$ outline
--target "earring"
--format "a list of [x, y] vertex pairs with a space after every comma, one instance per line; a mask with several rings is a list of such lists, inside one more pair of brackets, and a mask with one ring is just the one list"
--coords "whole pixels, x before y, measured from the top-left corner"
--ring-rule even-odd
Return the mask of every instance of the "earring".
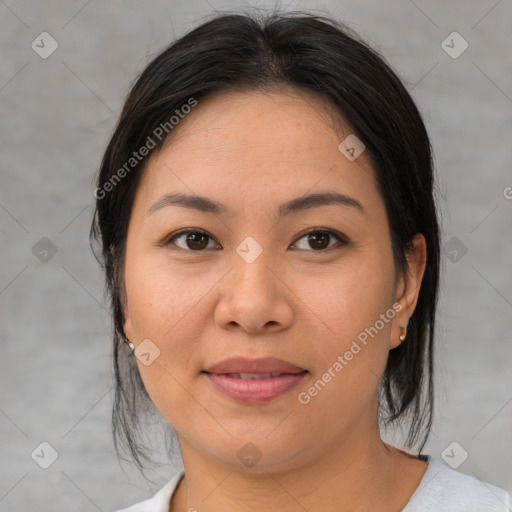
[[128, 338], [125, 337], [125, 342], [127, 343], [130, 348], [132, 352], [134, 351], [135, 347], [128, 339]]
[[404, 341], [406, 337], [407, 329], [406, 327], [401, 327], [402, 330], [403, 328], [403, 333], [402, 331], [399, 337], [400, 341]]

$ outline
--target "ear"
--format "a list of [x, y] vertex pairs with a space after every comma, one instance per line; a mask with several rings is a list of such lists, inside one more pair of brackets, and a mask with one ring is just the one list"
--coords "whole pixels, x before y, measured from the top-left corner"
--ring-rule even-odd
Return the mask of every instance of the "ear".
[[406, 254], [408, 268], [398, 277], [397, 282], [395, 296], [395, 302], [401, 306], [400, 309], [396, 308], [398, 312], [393, 321], [390, 343], [390, 349], [394, 348], [401, 344], [404, 340], [400, 340], [400, 335], [405, 333], [405, 329], [415, 309], [418, 299], [421, 285], [426, 265], [426, 258], [427, 250], [425, 238], [421, 233], [417, 233], [412, 242], [410, 250]]

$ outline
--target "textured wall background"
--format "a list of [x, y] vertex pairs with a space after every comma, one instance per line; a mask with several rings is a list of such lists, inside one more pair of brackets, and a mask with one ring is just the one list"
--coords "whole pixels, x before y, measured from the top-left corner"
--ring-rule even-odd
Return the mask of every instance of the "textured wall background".
[[[152, 484], [115, 458], [110, 437], [112, 386], [108, 316], [102, 306], [103, 278], [87, 242], [92, 213], [94, 176], [130, 84], [152, 56], [217, 10], [248, 8], [246, 3], [188, 0], [142, 2], [82, 0], [64, 2], [0, 0], [1, 67], [0, 72], [1, 185], [0, 189], [1, 257], [0, 275], [1, 335], [0, 442], [1, 456], [0, 507], [4, 512], [113, 510], [149, 496], [173, 475], [179, 460], [156, 469]], [[444, 237], [443, 289], [440, 306], [437, 363], [437, 419], [431, 439], [424, 451], [442, 460], [444, 450], [454, 441], [458, 443], [450, 454], [460, 462], [465, 449], [469, 457], [457, 469], [512, 491], [512, 370], [512, 236], [512, 61], [511, 0], [457, 1], [329, 1], [282, 4], [283, 9], [318, 9], [348, 23], [381, 50], [406, 83], [424, 115], [436, 153]], [[58, 457], [46, 470], [39, 466], [51, 462], [54, 449]]]

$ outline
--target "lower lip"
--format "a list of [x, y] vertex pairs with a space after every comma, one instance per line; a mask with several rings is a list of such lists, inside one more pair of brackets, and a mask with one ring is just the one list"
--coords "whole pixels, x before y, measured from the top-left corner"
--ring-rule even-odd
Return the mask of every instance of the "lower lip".
[[307, 371], [296, 374], [285, 374], [275, 377], [260, 379], [242, 379], [234, 378], [221, 374], [212, 374], [203, 372], [216, 387], [226, 395], [240, 402], [256, 404], [268, 402], [282, 395], [298, 385], [307, 374]]

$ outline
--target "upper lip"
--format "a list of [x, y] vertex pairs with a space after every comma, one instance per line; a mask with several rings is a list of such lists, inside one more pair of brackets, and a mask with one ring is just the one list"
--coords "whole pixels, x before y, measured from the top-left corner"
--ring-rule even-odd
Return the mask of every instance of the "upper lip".
[[295, 374], [304, 371], [304, 369], [280, 359], [272, 357], [267, 357], [255, 359], [251, 359], [243, 357], [237, 357], [224, 360], [211, 366], [203, 371], [210, 373], [223, 374], [232, 373], [286, 373]]

